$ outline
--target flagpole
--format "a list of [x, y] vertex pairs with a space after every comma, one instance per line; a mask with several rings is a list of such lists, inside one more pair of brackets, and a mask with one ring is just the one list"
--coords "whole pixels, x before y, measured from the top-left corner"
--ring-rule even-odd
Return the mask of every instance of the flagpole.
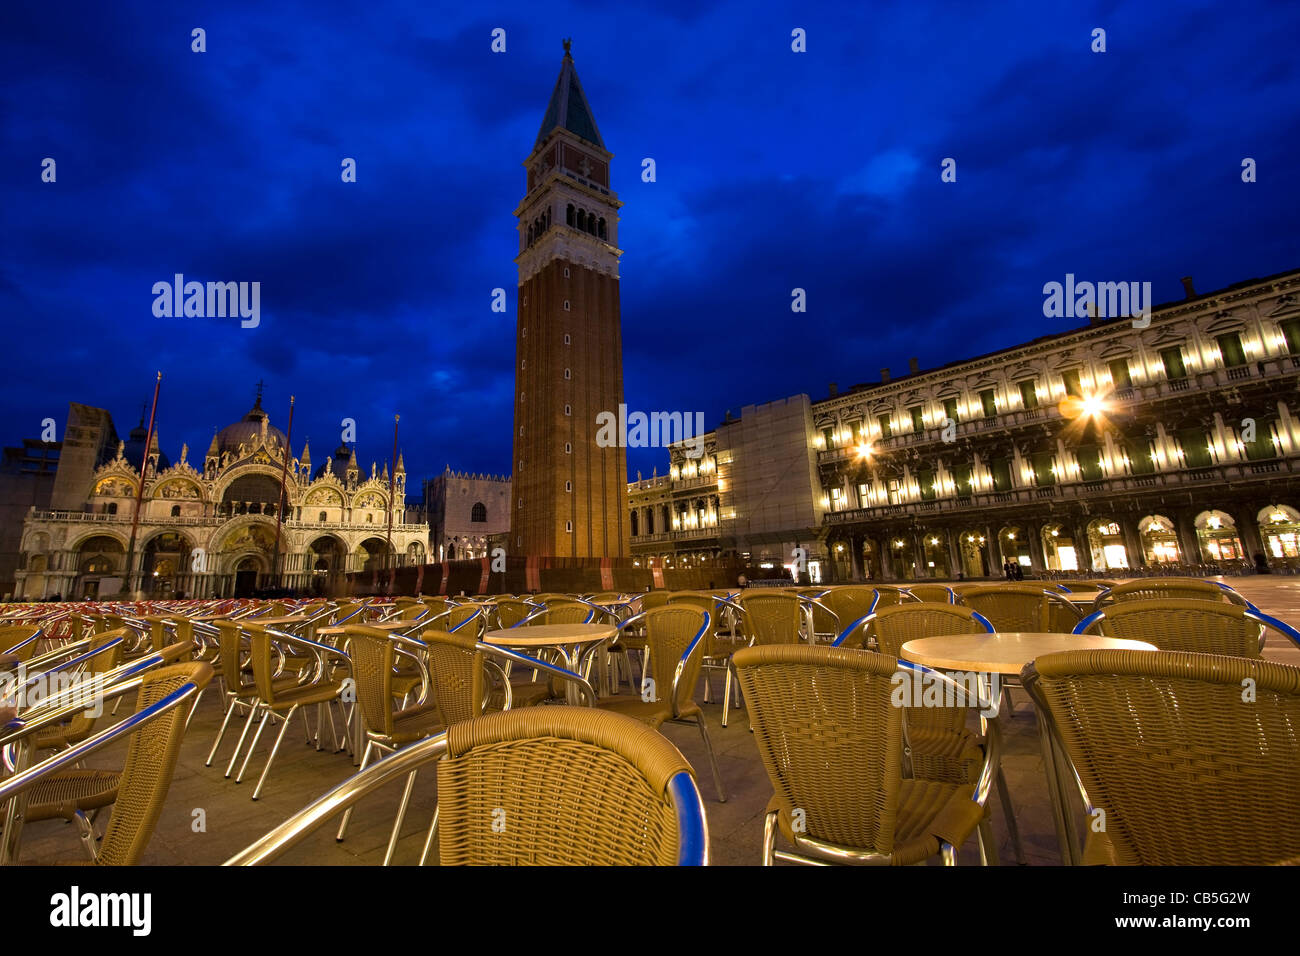
[[388, 516], [386, 561], [392, 561], [392, 568], [389, 575], [388, 592], [391, 595], [395, 581], [396, 563], [393, 559], [392, 548], [392, 538], [393, 516], [395, 508], [395, 497], [394, 493], [396, 469], [398, 440], [398, 424], [400, 420], [400, 415], [395, 415], [392, 466], [390, 470], [389, 485]]
[[144, 484], [154, 431], [155, 419], [161, 380], [161, 371], [158, 370], [150, 415], [140, 469], [140, 477], [136, 493], [126, 563], [126, 591], [128, 595], [132, 594], [132, 580], [134, 576], [134, 553]]
[[285, 507], [287, 471], [291, 449], [291, 439], [295, 397], [291, 396], [280, 483], [280, 492], [276, 515], [276, 520], [275, 542], [273, 550], [273, 580], [278, 588], [282, 583], [281, 579], [282, 571], [279, 548], [283, 512]]

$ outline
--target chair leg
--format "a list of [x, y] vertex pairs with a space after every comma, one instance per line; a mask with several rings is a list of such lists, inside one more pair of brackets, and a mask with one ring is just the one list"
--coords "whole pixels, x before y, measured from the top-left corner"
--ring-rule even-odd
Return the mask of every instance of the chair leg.
[[238, 699], [232, 696], [218, 734], [207, 758], [205, 762], [205, 766], [210, 767], [226, 731], [230, 720], [234, 711], [239, 704]]
[[1002, 806], [1009, 833], [1011, 837], [1016, 860], [1019, 865], [1025, 865], [1026, 862], [1013, 806], [1003, 770], [999, 764], [997, 772], [997, 783], [999, 800]]
[[[345, 839], [346, 832], [354, 807], [349, 807], [345, 812], [338, 831], [336, 835], [336, 841], [341, 842]], [[363, 770], [367, 767], [374, 745], [373, 741], [367, 741], [364, 753], [360, 765], [360, 769]]]
[[282, 726], [270, 753], [252, 797], [254, 801], [259, 797], [272, 764], [277, 754], [295, 711], [300, 706], [295, 704], [284, 718]]
[[941, 856], [944, 866], [957, 866], [957, 849], [949, 843], [941, 842]]
[[436, 804], [433, 815], [419, 863], [419, 866], [424, 866], [435, 843], [437, 833], [439, 809]]
[[771, 811], [766, 814], [763, 833], [762, 866], [775, 866], [775, 847], [777, 824], [777, 811]]
[[982, 866], [998, 866], [999, 862], [995, 838], [990, 820], [986, 816], [979, 825], [977, 831], [978, 844]]
[[241, 782], [246, 771], [252, 755], [255, 751], [258, 742], [267, 722], [273, 720], [273, 713], [268, 707], [265, 711], [252, 740], [236, 779], [237, 784]]
[[87, 852], [89, 859], [93, 861], [97, 855], [98, 849], [94, 826], [83, 811], [77, 810], [74, 817], [78, 828], [80, 838], [83, 846]]
[[723, 712], [721, 724], [724, 728], [728, 726], [729, 708], [731, 698], [732, 678], [732, 671], [729, 665], [727, 672], [724, 688]]
[[249, 707], [249, 712], [246, 720], [245, 725], [225, 773], [226, 778], [230, 777], [241, 752], [248, 733], [256, 719], [260, 704], [256, 703]]
[[418, 769], [409, 774], [387, 848], [383, 866], [389, 866], [395, 851], [411, 796], [416, 780]]
[[696, 721], [707, 752], [711, 767], [719, 803], [725, 803], [727, 798], [723, 787], [717, 762], [704, 719], [702, 714], [696, 714]]

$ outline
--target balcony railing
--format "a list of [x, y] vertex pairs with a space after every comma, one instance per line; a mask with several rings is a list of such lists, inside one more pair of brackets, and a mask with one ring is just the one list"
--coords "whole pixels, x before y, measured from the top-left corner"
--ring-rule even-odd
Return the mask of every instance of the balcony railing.
[[1033, 504], [1039, 500], [1062, 498], [1087, 499], [1163, 488], [1176, 489], [1212, 481], [1227, 483], [1261, 475], [1289, 474], [1300, 475], [1300, 459], [1292, 458], [1257, 462], [1231, 462], [1205, 468], [1116, 477], [1099, 481], [1077, 482], [1015, 489], [1009, 492], [983, 493], [962, 497], [952, 497], [829, 512], [824, 515], [824, 524], [833, 525], [928, 513], [964, 512], [981, 509]]
[[[1116, 389], [1107, 396], [1107, 402], [1113, 406], [1146, 403], [1192, 391], [1212, 391], [1234, 383], [1253, 380], [1264, 381], [1294, 374], [1300, 367], [1300, 356], [1274, 356], [1261, 362], [1225, 368], [1219, 367], [1190, 372], [1183, 378], [1158, 380]], [[957, 423], [957, 436], [999, 428], [1011, 429], [1021, 425], [1062, 417], [1058, 405], [1044, 404], [1031, 409], [1000, 411], [994, 417], [967, 419]], [[871, 445], [873, 452], [887, 452], [924, 443], [943, 441], [943, 427], [932, 427], [919, 432], [909, 432], [875, 440]], [[857, 457], [859, 441], [817, 452], [818, 464], [831, 464]]]
[[[48, 521], [65, 521], [81, 523], [129, 524], [131, 520], [130, 512], [113, 514], [96, 512], [42, 511], [33, 509], [28, 516], [31, 520]], [[182, 516], [165, 516], [151, 518], [142, 514], [141, 523], [153, 525], [160, 524], [180, 526], [205, 526], [216, 527], [240, 515]], [[292, 530], [336, 530], [342, 527], [351, 530], [363, 528], [386, 533], [388, 527], [386, 522], [370, 523], [359, 523], [300, 521], [285, 517], [283, 526]], [[394, 522], [392, 531], [409, 533], [428, 531], [428, 524]], [[269, 519], [274, 515], [263, 515]]]

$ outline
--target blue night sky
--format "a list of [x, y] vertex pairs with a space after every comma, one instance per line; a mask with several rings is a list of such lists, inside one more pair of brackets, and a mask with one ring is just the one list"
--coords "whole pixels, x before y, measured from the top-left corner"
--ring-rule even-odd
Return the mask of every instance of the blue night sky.
[[[437, 5], [409, 0], [332, 3], [8, 3], [0, 15], [0, 314], [10, 360], [0, 393], [4, 444], [39, 436], [43, 417], [64, 424], [69, 400], [108, 408], [125, 437], [161, 369], [160, 440], [173, 460], [184, 440], [200, 458], [214, 429], [244, 415], [262, 378], [273, 423], [283, 428], [290, 394], [297, 395], [294, 450], [308, 437], [317, 462], [340, 441], [340, 419], [355, 418], [362, 466], [389, 457], [395, 411], [412, 484], [443, 469], [510, 471], [517, 236], [512, 213], [524, 191], [524, 168], [570, 35], [576, 67], [613, 161], [613, 186], [625, 204], [620, 224], [625, 391], [631, 409], [702, 411], [709, 427], [740, 406], [877, 379], [881, 367], [934, 366], [1081, 324], [1042, 316], [1044, 282], [1079, 279], [1153, 282], [1156, 303], [1181, 298], [1180, 276], [1193, 275], [1199, 292], [1297, 267], [1300, 3], [948, 3], [576, 2]], [[178, 272], [191, 279], [261, 281], [261, 325], [245, 330], [236, 319], [154, 317], [152, 286]], [[666, 452], [631, 451], [629, 469], [664, 468]], [[807, 289], [807, 314], [791, 314], [792, 288]], [[492, 288], [507, 289], [509, 312], [490, 311]], [[357, 183], [340, 182], [342, 158], [357, 159]], [[944, 157], [957, 159], [957, 183], [939, 181]], [[1257, 160], [1258, 183], [1241, 182], [1242, 158]], [[190, 52], [192, 28], [206, 29], [207, 53]], [[43, 158], [57, 160], [57, 183], [40, 182]], [[641, 182], [642, 158], [656, 159], [658, 182]], [[807, 30], [807, 53], [791, 52], [793, 28]], [[1106, 29], [1107, 53], [1090, 51], [1093, 28]], [[495, 27], [507, 30], [507, 52], [490, 52]]]

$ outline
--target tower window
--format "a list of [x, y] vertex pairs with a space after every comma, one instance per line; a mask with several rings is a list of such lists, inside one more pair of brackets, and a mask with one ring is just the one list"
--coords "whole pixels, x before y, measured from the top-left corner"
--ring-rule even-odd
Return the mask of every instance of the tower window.
[[572, 454], [572, 448], [571, 443], [565, 442], [565, 454]]
[[519, 497], [518, 501], [518, 505], [517, 506], [519, 510], [522, 510], [523, 506], [523, 499]]
[[570, 311], [571, 307], [570, 305], [570, 301], [566, 299], [563, 303], [563, 307], [565, 311]]
[[519, 429], [519, 433], [522, 437], [524, 433], [524, 427], [522, 424]]
[[521, 331], [521, 338], [526, 338], [527, 334], [527, 329], [525, 326]]
[[570, 271], [567, 265], [564, 269], [564, 275], [565, 279], [570, 278]]
[[603, 240], [607, 238], [606, 220], [602, 217], [598, 222], [598, 237]]
[[521, 362], [521, 369], [526, 369], [526, 359], [522, 359]]
[[564, 334], [564, 345], [571, 345], [571, 339], [569, 334]]
[[474, 503], [471, 512], [471, 522], [482, 523], [487, 522], [487, 514], [486, 507], [482, 502]]
[[527, 304], [527, 296], [524, 296], [522, 299], [521, 305], [526, 306]]
[[571, 379], [571, 370], [567, 368], [564, 371], [564, 377], [566, 380]]
[[564, 413], [567, 417], [572, 415], [571, 405], [567, 404], [564, 407]]
[[573, 204], [568, 204], [566, 210], [566, 224], [572, 228], [575, 224], [575, 208]]
[[566, 525], [565, 529], [566, 533], [572, 533], [572, 521], [566, 521]]
[[566, 481], [565, 488], [565, 492], [572, 492], [572, 485], [571, 481]]

